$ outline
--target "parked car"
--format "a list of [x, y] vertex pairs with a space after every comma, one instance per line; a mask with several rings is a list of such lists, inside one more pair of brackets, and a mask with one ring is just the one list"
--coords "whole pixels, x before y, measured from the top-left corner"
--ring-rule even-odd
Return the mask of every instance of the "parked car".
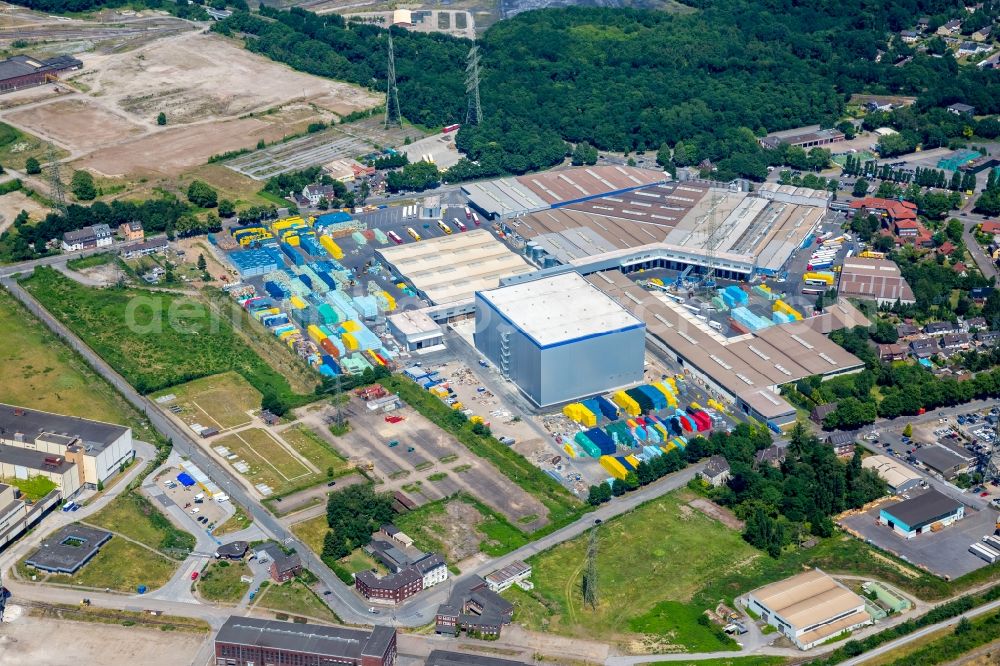
[[194, 571], [191, 575], [191, 580], [193, 581], [197, 580], [199, 576], [199, 572], [198, 571]]

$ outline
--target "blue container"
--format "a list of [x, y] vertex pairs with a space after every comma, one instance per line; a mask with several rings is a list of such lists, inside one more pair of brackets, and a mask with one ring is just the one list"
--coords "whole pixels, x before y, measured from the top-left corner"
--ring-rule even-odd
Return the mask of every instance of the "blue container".
[[662, 410], [667, 408], [667, 404], [666, 397], [657, 389], [649, 385], [640, 385], [637, 390], [648, 396], [653, 403], [655, 410]]
[[618, 407], [613, 403], [603, 396], [599, 396], [593, 399], [597, 402], [600, 411], [604, 416], [606, 418], [610, 420], [614, 420], [618, 418], [619, 412]]

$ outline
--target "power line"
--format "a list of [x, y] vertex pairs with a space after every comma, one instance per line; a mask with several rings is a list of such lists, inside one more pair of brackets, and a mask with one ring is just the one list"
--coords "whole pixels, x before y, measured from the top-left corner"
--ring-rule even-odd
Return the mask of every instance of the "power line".
[[475, 45], [471, 47], [467, 57], [466, 78], [466, 87], [468, 102], [466, 120], [466, 124], [477, 125], [482, 123], [483, 118], [480, 97], [480, 57], [478, 47]]
[[56, 208], [65, 213], [67, 207], [64, 186], [61, 179], [61, 166], [57, 158], [54, 146], [49, 143], [47, 152], [48, 166], [48, 174], [50, 189], [50, 197]]
[[388, 35], [388, 46], [387, 89], [385, 119], [384, 124], [385, 128], [402, 126], [402, 117], [398, 98], [398, 94], [394, 56], [394, 47], [391, 32]]

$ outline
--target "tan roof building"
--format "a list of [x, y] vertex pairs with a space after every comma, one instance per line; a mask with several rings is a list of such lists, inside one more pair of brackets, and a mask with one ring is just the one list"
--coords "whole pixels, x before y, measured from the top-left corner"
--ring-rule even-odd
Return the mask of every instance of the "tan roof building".
[[900, 493], [905, 492], [920, 485], [922, 478], [920, 474], [894, 459], [884, 455], [873, 455], [863, 459], [862, 468], [874, 470], [887, 484], [894, 493]]
[[783, 633], [801, 649], [808, 649], [835, 636], [871, 622], [872, 618], [866, 611], [863, 599], [818, 568], [749, 592], [747, 606]]
[[902, 304], [915, 304], [915, 297], [910, 286], [902, 276], [899, 267], [891, 260], [856, 257], [846, 259], [842, 267], [838, 291], [841, 296], [857, 297], [876, 301], [879, 305], [895, 303], [898, 299]]

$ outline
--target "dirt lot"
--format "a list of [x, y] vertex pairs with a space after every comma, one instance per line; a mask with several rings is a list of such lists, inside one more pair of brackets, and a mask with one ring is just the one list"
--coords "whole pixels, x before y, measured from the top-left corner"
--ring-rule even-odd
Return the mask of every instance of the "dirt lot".
[[16, 126], [29, 127], [34, 134], [50, 140], [72, 151], [89, 151], [112, 142], [116, 142], [142, 133], [144, 128], [120, 114], [114, 113], [95, 101], [77, 96], [70, 99], [61, 99], [27, 109], [13, 110], [4, 117]]
[[[462, 445], [408, 406], [391, 413], [404, 418], [402, 422], [393, 424], [385, 421], [385, 415], [370, 412], [362, 401], [354, 397], [344, 410], [351, 424], [351, 432], [337, 441], [338, 449], [353, 460], [370, 461], [374, 466], [374, 475], [382, 480], [378, 490], [391, 491], [400, 490], [420, 505], [463, 491], [470, 493], [506, 516], [513, 522], [534, 516], [529, 522], [523, 523], [525, 531], [532, 531], [546, 524], [547, 511], [544, 506], [504, 476], [489, 463], [473, 455]], [[323, 419], [323, 414], [314, 413], [303, 419]], [[397, 441], [399, 445], [388, 447], [389, 441]]]
[[106, 176], [112, 177], [143, 173], [169, 175], [202, 164], [213, 155], [254, 146], [258, 140], [273, 141], [281, 138], [287, 133], [282, 126], [251, 118], [245, 118], [169, 129], [165, 131], [153, 133], [93, 152], [75, 164], [75, 168], [86, 168]]
[[20, 666], [24, 664], [43, 664], [47, 666], [77, 666], [81, 664], [102, 664], [106, 666], [123, 666], [142, 663], [147, 666], [171, 666], [191, 662], [205, 638], [201, 635], [86, 622], [78, 622], [36, 618], [23, 615], [13, 622], [4, 624], [4, 630], [0, 638], [0, 666]]
[[12, 223], [21, 210], [26, 210], [33, 220], [41, 220], [50, 210], [27, 196], [22, 192], [18, 191], [9, 193], [0, 197], [0, 233], [6, 230]]
[[[35, 133], [69, 151], [75, 168], [86, 168], [105, 176], [177, 177], [183, 171], [204, 165], [211, 155], [254, 147], [260, 139], [270, 143], [305, 130], [309, 122], [328, 120], [380, 104], [380, 95], [359, 87], [301, 73], [245, 50], [235, 42], [217, 35], [189, 32], [159, 38], [127, 52], [80, 54], [85, 67], [67, 79], [79, 91], [1, 112], [3, 120], [29, 133]], [[156, 125], [156, 116], [162, 111], [167, 117], [166, 127]]]
[[320, 108], [339, 115], [377, 105], [379, 100], [376, 94], [358, 87], [296, 72], [287, 67], [246, 51], [235, 42], [214, 34], [187, 33], [156, 41], [128, 53], [111, 55], [83, 54], [84, 70], [71, 81], [86, 85], [93, 95], [112, 100], [122, 110], [150, 122], [162, 111], [167, 114], [170, 124], [188, 123], [205, 119], [238, 116], [253, 111], [287, 103], [292, 100], [308, 101]]

